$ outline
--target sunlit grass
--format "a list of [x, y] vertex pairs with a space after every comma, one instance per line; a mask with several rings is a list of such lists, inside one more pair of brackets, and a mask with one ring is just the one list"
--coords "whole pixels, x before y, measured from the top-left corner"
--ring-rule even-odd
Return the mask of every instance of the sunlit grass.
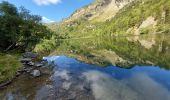
[[12, 55], [8, 54], [0, 54], [0, 82], [4, 82], [2, 81], [8, 80], [14, 77], [16, 73], [16, 72], [21, 66], [21, 65], [18, 58], [19, 58], [19, 55], [13, 54]]

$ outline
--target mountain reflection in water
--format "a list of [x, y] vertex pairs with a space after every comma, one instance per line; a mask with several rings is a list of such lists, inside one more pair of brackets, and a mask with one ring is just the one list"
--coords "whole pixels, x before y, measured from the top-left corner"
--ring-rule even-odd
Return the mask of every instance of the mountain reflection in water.
[[[44, 57], [50, 63], [54, 63], [55, 67], [53, 68], [54, 73], [43, 81], [39, 84], [35, 80], [31, 80], [27, 81], [27, 84], [31, 84], [34, 83], [34, 85], [27, 86], [27, 88], [22, 85], [16, 81], [16, 83], [4, 90], [0, 94], [0, 98], [4, 98], [4, 100], [16, 100], [14, 99], [21, 100], [49, 100], [170, 100], [170, 71], [162, 69], [158, 67], [146, 66], [136, 66], [131, 69], [125, 69], [112, 66], [105, 67], [101, 67], [94, 65], [83, 63], [71, 58], [64, 56], [53, 56], [49, 57]], [[21, 77], [20, 80], [21, 81], [23, 80], [22, 84], [26, 84]], [[31, 87], [35, 87], [30, 90]], [[17, 83], [17, 88], [16, 86]]]

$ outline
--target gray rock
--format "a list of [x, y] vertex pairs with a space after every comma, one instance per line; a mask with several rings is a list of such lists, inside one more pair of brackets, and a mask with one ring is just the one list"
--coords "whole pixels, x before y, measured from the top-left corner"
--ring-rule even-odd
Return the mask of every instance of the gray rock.
[[152, 62], [147, 60], [146, 63], [146, 64], [153, 65], [155, 64]]
[[34, 66], [34, 62], [31, 61], [27, 63], [27, 65], [32, 66]]
[[72, 93], [69, 95], [68, 96], [68, 100], [75, 100], [76, 98], [76, 93], [72, 92], [74, 93]]
[[25, 72], [30, 73], [33, 68], [28, 68], [24, 70], [27, 71]]
[[19, 60], [21, 61], [19, 62], [25, 63], [29, 62], [33, 59], [29, 58], [24, 58]]
[[30, 67], [26, 67], [22, 70], [25, 72], [30, 73], [32, 69], [33, 70], [34, 69]]
[[38, 70], [40, 70], [41, 74], [45, 75], [49, 75], [53, 73], [53, 71], [48, 67], [42, 67]]
[[33, 66], [38, 67], [42, 67], [44, 65], [40, 63], [38, 63]]
[[34, 77], [39, 77], [41, 74], [42, 73], [38, 70], [33, 70], [30, 74]]
[[36, 54], [31, 52], [27, 52], [23, 54], [23, 57], [26, 58], [37, 58], [39, 56]]

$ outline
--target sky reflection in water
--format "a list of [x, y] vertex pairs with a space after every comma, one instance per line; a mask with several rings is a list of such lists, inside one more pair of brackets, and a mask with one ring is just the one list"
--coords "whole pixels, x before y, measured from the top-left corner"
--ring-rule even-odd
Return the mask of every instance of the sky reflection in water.
[[[47, 59], [50, 62], [54, 61], [55, 66], [56, 64], [55, 71], [56, 70], [54, 74], [51, 78], [55, 81], [55, 77], [59, 77], [62, 79], [67, 80], [62, 83], [62, 87], [68, 90], [75, 81], [73, 81], [74, 78], [78, 78], [83, 81], [89, 83], [92, 91], [93, 96], [98, 100], [170, 100], [170, 71], [167, 71], [158, 67], [153, 67], [149, 66], [145, 67], [141, 67], [137, 66], [131, 69], [125, 69], [119, 68], [112, 66], [104, 68], [103, 68], [93, 65], [82, 63], [74, 59], [63, 56], [54, 56], [45, 58], [43, 59]], [[81, 87], [80, 84], [78, 86], [79, 81], [77, 79], [77, 87]]]

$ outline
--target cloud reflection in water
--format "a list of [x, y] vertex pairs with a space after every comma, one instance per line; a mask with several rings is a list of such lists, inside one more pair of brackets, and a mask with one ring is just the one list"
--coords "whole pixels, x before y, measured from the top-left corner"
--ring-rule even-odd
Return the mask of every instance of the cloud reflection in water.
[[134, 75], [134, 76], [128, 79], [120, 80], [118, 80], [102, 72], [98, 71], [89, 71], [84, 73], [83, 73], [86, 78], [87, 81], [91, 83], [91, 87], [93, 92], [93, 94], [97, 100], [170, 100], [170, 91], [169, 91], [151, 78], [146, 74], [141, 73], [141, 74]]

